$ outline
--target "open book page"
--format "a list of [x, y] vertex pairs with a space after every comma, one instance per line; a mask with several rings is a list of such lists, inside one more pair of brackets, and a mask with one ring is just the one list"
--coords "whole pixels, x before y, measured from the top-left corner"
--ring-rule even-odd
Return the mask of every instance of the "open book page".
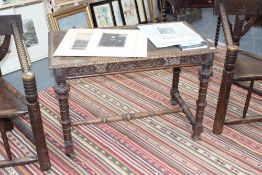
[[153, 44], [158, 48], [171, 46], [176, 45], [183, 45], [194, 44], [198, 44], [204, 42], [203, 38], [197, 33], [191, 29], [182, 22], [176, 22], [172, 23], [166, 23], [147, 25], [141, 25], [137, 27], [153, 42]]
[[66, 34], [54, 54], [54, 56], [98, 56], [121, 57], [147, 57], [147, 38], [141, 31], [137, 30], [133, 30], [101, 29], [70, 29]]

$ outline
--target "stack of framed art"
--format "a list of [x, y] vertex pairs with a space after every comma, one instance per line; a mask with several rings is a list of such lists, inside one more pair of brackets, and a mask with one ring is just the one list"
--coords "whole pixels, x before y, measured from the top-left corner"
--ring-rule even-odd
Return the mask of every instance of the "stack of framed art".
[[133, 25], [141, 23], [151, 22], [150, 1], [148, 0], [105, 0], [107, 1], [102, 1], [90, 3], [90, 8], [94, 22], [94, 27], [107, 27], [114, 26], [129, 25]]
[[156, 4], [157, 0], [94, 0], [92, 1], [81, 1], [78, 5], [65, 8], [62, 8], [55, 12], [49, 14], [49, 17], [51, 28], [56, 31], [59, 30], [66, 30], [70, 28], [100, 28], [116, 26], [131, 25], [136, 25], [136, 24], [152, 22], [157, 17], [155, 12], [157, 8], [155, 4]]

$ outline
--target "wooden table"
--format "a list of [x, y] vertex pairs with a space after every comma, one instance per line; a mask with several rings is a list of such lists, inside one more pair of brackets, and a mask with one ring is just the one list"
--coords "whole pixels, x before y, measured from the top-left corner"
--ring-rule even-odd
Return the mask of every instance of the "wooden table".
[[[190, 51], [182, 51], [176, 47], [171, 47], [158, 49], [148, 40], [148, 57], [134, 58], [130, 57], [126, 58], [100, 57], [88, 57], [88, 59], [84, 59], [83, 57], [54, 57], [53, 54], [64, 36], [65, 32], [49, 32], [49, 68], [53, 69], [53, 74], [56, 81], [55, 91], [59, 100], [61, 119], [65, 148], [65, 153], [69, 156], [74, 156], [73, 141], [72, 142], [71, 129], [72, 125], [98, 123], [108, 121], [112, 121], [125, 120], [144, 117], [146, 117], [140, 114], [124, 114], [111, 119], [99, 120], [93, 121], [71, 122], [71, 118], [69, 112], [68, 95], [69, 97], [69, 85], [66, 80], [69, 79], [90, 76], [95, 76], [128, 72], [152, 70], [158, 69], [173, 68], [173, 79], [171, 91], [171, 101], [174, 106], [174, 110], [172, 112], [182, 110], [192, 125], [193, 132], [192, 137], [194, 140], [199, 139], [201, 134], [203, 131], [203, 127], [202, 123], [203, 119], [204, 109], [206, 105], [206, 96], [209, 79], [212, 75], [212, 68], [211, 70], [215, 49], [209, 47], [205, 49], [198, 49]], [[200, 81], [199, 88], [199, 93], [197, 103], [197, 110], [196, 115], [193, 115], [183, 99], [181, 98], [178, 87], [180, 67], [187, 67], [189, 66], [201, 66], [201, 67], [198, 73]], [[155, 112], [156, 115], [163, 113]]]
[[214, 7], [214, 1], [216, 0], [160, 0], [162, 5], [161, 14], [161, 21], [166, 21], [166, 14], [168, 3], [172, 5], [174, 7], [173, 9], [173, 13], [174, 21], [179, 21], [179, 12], [181, 8], [209, 8]]
[[[218, 9], [219, 3], [223, 3], [226, 11], [226, 15], [236, 15], [234, 24], [230, 24], [230, 30], [232, 31], [233, 43], [239, 46], [241, 37], [246, 34], [256, 21], [256, 18], [260, 15], [262, 15], [262, 1], [260, 0], [215, 0], [215, 8], [214, 10], [215, 14], [218, 14]], [[216, 134], [221, 134], [222, 132], [226, 114], [231, 88], [233, 81], [233, 77], [236, 60], [236, 57], [231, 56], [227, 57], [225, 61], [223, 73], [218, 100], [216, 112], [215, 119], [213, 127], [213, 132]], [[217, 45], [219, 36], [220, 25], [218, 25], [216, 30], [215, 45]], [[245, 24], [245, 20], [248, 15], [249, 19]], [[218, 21], [220, 21], [222, 17], [218, 17]], [[240, 84], [240, 86], [246, 86]]]

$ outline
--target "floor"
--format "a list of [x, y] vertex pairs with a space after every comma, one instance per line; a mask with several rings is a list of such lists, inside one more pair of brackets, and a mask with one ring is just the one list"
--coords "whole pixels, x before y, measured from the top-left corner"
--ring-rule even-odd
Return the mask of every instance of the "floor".
[[[213, 9], [203, 9], [202, 14], [202, 19], [196, 21], [192, 23], [192, 24], [197, 31], [205, 37], [211, 39], [215, 38], [214, 37], [216, 25], [217, 17], [213, 15]], [[32, 68], [35, 72], [36, 73], [37, 85], [38, 91], [42, 91], [47, 88], [53, 86], [54, 86], [55, 82], [53, 78], [52, 73], [49, 69], [48, 66], [48, 60], [47, 58], [40, 61], [33, 63], [33, 68]], [[262, 55], [262, 48], [260, 44], [262, 43], [262, 27], [253, 27], [242, 39], [240, 48], [249, 51], [253, 52], [259, 55]], [[5, 78], [15, 86], [19, 91], [23, 93], [23, 88], [21, 78], [21, 73], [22, 72], [18, 71], [7, 75], [5, 75]], [[223, 42], [223, 38], [221, 37], [220, 41]]]

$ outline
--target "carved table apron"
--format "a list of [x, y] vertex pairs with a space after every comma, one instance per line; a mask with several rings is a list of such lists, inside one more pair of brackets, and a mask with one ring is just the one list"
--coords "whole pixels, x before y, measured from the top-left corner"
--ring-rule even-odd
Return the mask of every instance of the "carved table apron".
[[[203, 131], [203, 127], [202, 125], [204, 109], [206, 105], [206, 97], [209, 78], [212, 76], [212, 66], [215, 49], [209, 47], [204, 49], [199, 49], [188, 51], [182, 51], [176, 47], [160, 48], [162, 49], [157, 48], [148, 40], [148, 57], [144, 58], [125, 58], [103, 57], [88, 57], [88, 59], [81, 57], [55, 57], [53, 54], [66, 32], [49, 32], [49, 68], [53, 70], [53, 74], [56, 81], [55, 91], [59, 100], [62, 130], [64, 138], [65, 152], [70, 157], [74, 156], [74, 151], [71, 133], [71, 129], [72, 125], [104, 122], [108, 121], [106, 118], [103, 120], [76, 122], [72, 123], [69, 112], [68, 95], [69, 97], [69, 84], [65, 81], [68, 79], [90, 76], [94, 76], [127, 72], [151, 70], [169, 68], [173, 68], [173, 78], [172, 87], [170, 92], [171, 96], [171, 104], [176, 105], [172, 111], [183, 111], [191, 124], [193, 132], [192, 137], [195, 140], [200, 139], [200, 136]], [[196, 101], [197, 105], [196, 115], [194, 116], [179, 94], [178, 85], [179, 79], [180, 67], [187, 67], [189, 66], [201, 66], [198, 72], [200, 82], [198, 100]], [[121, 119], [125, 120], [146, 117], [140, 114], [123, 114]], [[148, 116], [164, 114], [160, 112], [147, 113]], [[110, 120], [109, 121], [119, 121], [119, 115], [115, 118]]]

